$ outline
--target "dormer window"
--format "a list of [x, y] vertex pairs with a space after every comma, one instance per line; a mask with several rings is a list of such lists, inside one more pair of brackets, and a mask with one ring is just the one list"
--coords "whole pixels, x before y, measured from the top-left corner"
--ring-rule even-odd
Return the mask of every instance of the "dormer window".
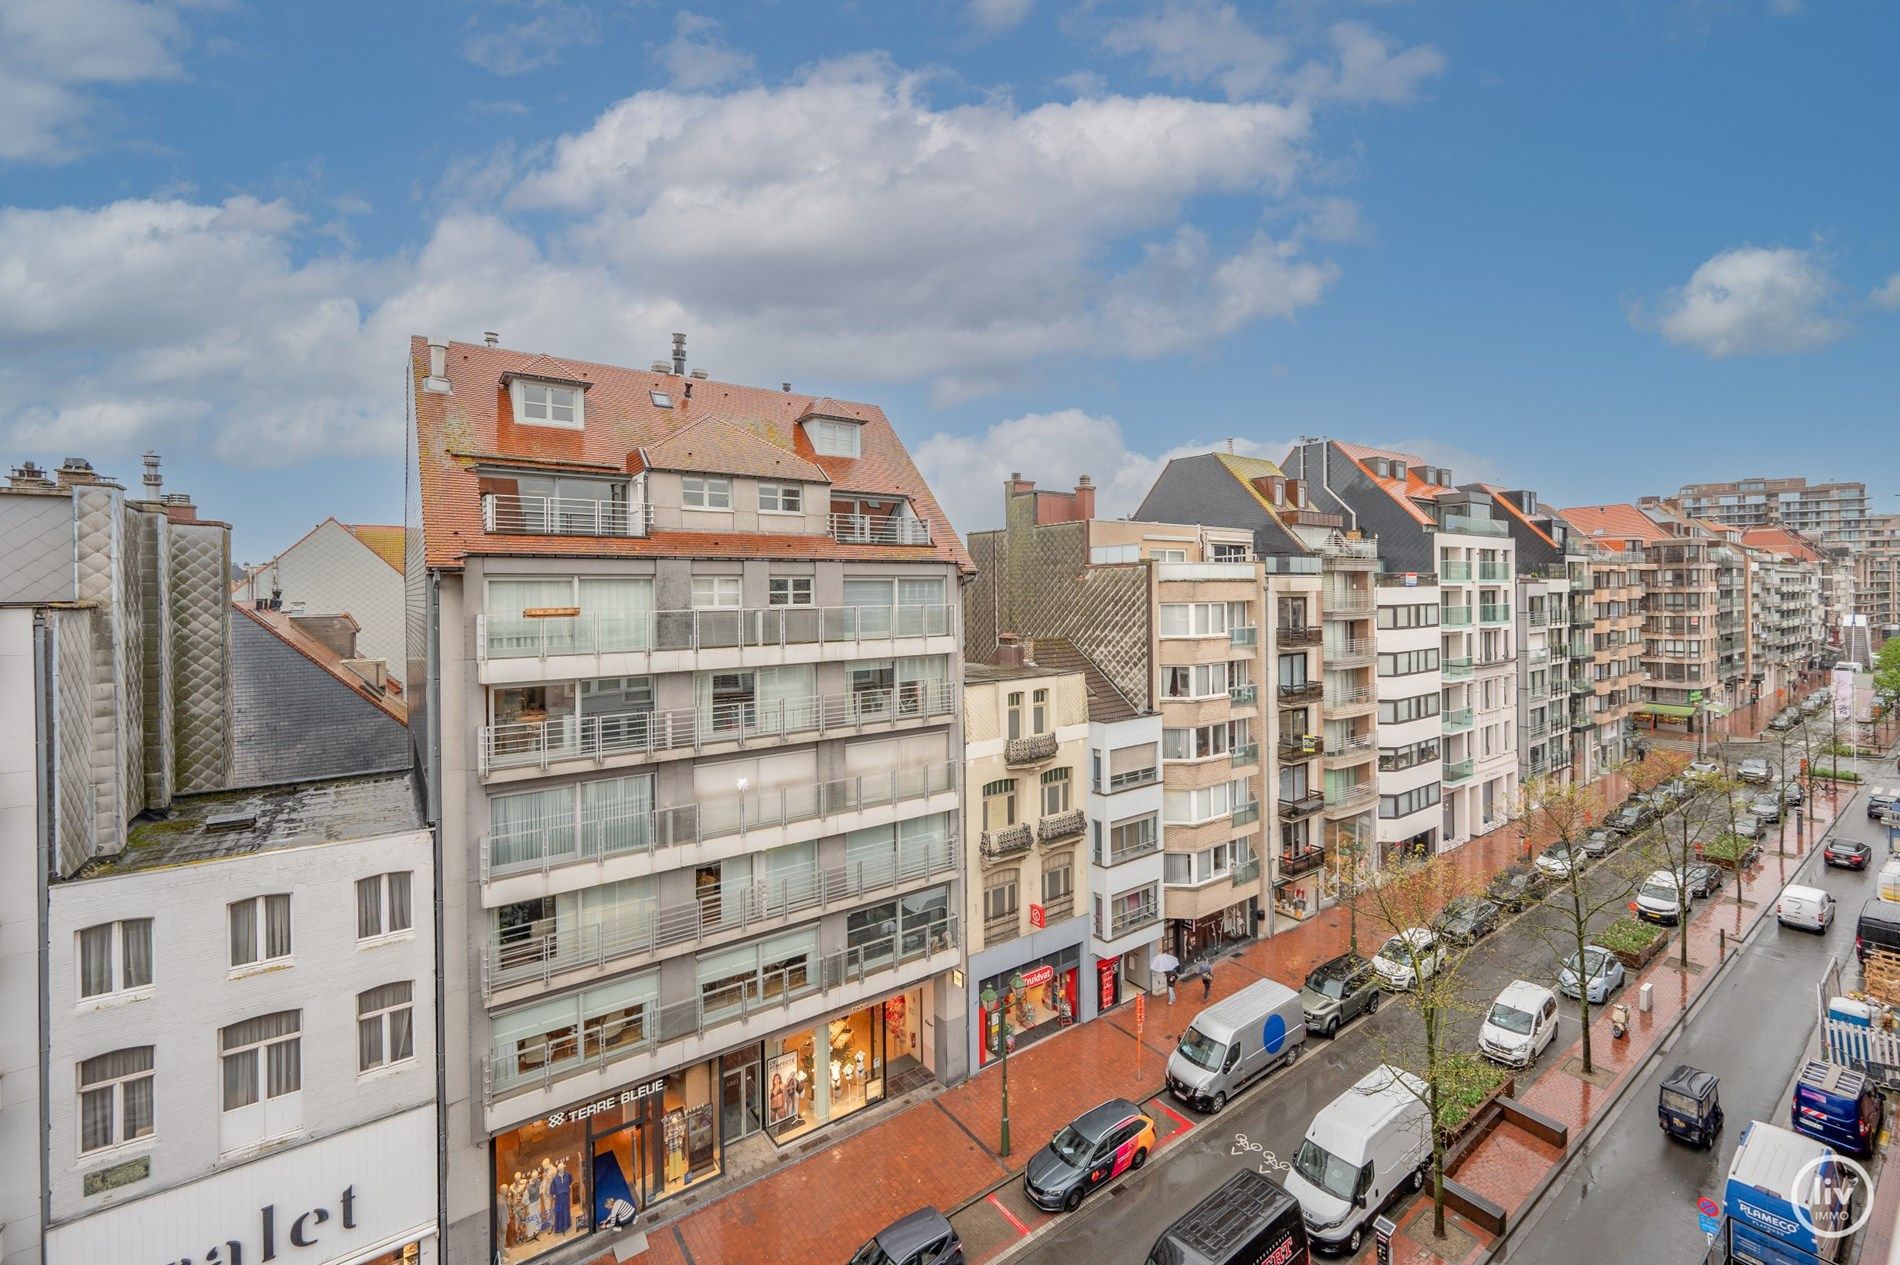
[[582, 391], [573, 386], [516, 378], [511, 384], [516, 424], [580, 430], [583, 426], [584, 408]]
[[856, 458], [861, 455], [860, 427], [857, 423], [821, 418], [813, 418], [805, 423], [806, 434], [815, 452], [822, 455]]

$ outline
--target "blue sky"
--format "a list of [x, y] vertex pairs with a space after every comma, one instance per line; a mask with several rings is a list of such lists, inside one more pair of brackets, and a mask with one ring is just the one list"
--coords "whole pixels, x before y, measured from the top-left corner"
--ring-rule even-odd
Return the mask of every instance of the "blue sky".
[[1130, 509], [1165, 453], [1226, 441], [1276, 458], [1302, 432], [1417, 449], [1466, 476], [1531, 486], [1559, 505], [1630, 498], [1689, 480], [1786, 473], [1866, 479], [1879, 509], [1900, 510], [1895, 408], [1900, 307], [1900, 189], [1890, 60], [1900, 9], [1773, 0], [1595, 4], [975, 0], [674, 6], [613, 0], [477, 0], [316, 6], [241, 0], [6, 0], [0, 15], [0, 425], [9, 461], [82, 455], [131, 481], [146, 446], [164, 453], [170, 483], [237, 525], [240, 557], [263, 557], [322, 517], [399, 518], [401, 373], [412, 331], [640, 365], [664, 354], [674, 328], [713, 375], [877, 401], [891, 414], [961, 527], [990, 526], [1009, 469], [1053, 484], [1093, 473], [1111, 511]]

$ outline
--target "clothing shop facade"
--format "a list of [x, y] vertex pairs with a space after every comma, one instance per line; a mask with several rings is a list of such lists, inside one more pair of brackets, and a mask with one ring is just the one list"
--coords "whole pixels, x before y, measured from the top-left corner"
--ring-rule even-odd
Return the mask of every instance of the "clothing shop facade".
[[[1103, 984], [1096, 957], [1089, 951], [1089, 918], [1079, 916], [992, 947], [970, 957], [969, 1031], [971, 1035], [971, 1069], [978, 1070], [994, 1065], [1002, 1056], [1006, 1034], [1011, 1053], [1079, 1022], [1087, 1022], [1121, 999], [1129, 990], [1118, 974], [1119, 960], [1110, 960], [1107, 986]], [[1105, 994], [1113, 999], [1103, 1005]]]
[[1165, 939], [1166, 949], [1184, 963], [1219, 952], [1228, 945], [1255, 938], [1264, 914], [1258, 896], [1249, 896], [1243, 900], [1217, 911], [1195, 919], [1175, 919], [1170, 921]]
[[927, 1009], [932, 982], [884, 998], [863, 1007], [729, 1050], [717, 1056], [548, 1113], [495, 1136], [490, 1145], [494, 1258], [504, 1265], [520, 1265], [594, 1233], [643, 1222], [648, 1207], [726, 1174], [728, 1149], [756, 1137], [773, 1146], [783, 1146], [890, 1097], [892, 1080], [914, 1069], [933, 1070]]

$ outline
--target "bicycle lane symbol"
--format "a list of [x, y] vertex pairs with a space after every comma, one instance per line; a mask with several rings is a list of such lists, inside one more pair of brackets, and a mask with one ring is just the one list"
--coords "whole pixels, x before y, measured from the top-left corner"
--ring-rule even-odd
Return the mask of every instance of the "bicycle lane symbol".
[[1233, 1156], [1252, 1154], [1260, 1154], [1258, 1170], [1261, 1174], [1270, 1176], [1278, 1172], [1290, 1171], [1290, 1165], [1279, 1159], [1273, 1151], [1264, 1149], [1263, 1144], [1249, 1140], [1244, 1133], [1236, 1133], [1230, 1151]]

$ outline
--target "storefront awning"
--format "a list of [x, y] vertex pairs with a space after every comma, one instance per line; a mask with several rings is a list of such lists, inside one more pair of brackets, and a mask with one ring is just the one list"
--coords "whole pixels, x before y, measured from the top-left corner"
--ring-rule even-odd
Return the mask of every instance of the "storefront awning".
[[1696, 710], [1695, 706], [1660, 703], [1646, 703], [1641, 705], [1640, 710], [1645, 713], [1676, 718], [1689, 718], [1695, 715]]

